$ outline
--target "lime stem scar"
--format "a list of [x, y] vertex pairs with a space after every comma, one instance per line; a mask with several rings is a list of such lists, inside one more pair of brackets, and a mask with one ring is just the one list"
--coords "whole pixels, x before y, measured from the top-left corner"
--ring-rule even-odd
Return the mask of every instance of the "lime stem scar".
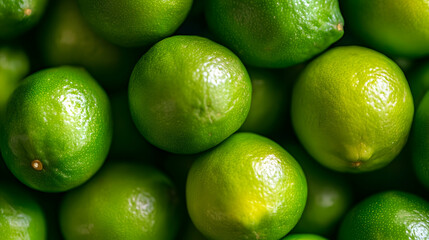
[[358, 167], [363, 163], [359, 161], [358, 162], [354, 162], [352, 163], [352, 167]]
[[343, 26], [340, 22], [337, 26], [337, 30], [339, 31], [343, 31]]
[[43, 169], [43, 165], [41, 161], [37, 160], [33, 160], [31, 163], [31, 165], [34, 170], [41, 171]]
[[30, 16], [32, 12], [32, 10], [28, 8], [29, 9], [25, 9], [24, 12], [24, 13], [26, 16]]

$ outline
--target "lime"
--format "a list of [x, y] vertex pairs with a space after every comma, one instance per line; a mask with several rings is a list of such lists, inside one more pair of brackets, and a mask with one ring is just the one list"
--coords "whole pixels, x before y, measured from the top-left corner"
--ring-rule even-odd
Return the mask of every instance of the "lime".
[[12, 95], [8, 103], [5, 124], [5, 133], [1, 138], [1, 146], [3, 157], [9, 169], [19, 180], [30, 187], [41, 191], [52, 192], [66, 191], [81, 184], [89, 179], [102, 165], [109, 149], [112, 136], [112, 124], [109, 99], [103, 90], [85, 70], [67, 66], [42, 70], [27, 77]]
[[325, 236], [331, 236], [334, 232], [340, 221], [352, 205], [354, 194], [351, 183], [342, 175], [338, 173], [330, 171], [320, 165], [306, 153], [304, 149], [296, 142], [289, 142], [283, 146], [298, 162], [302, 167], [306, 176], [308, 188], [308, 193], [306, 205], [302, 216], [292, 232], [297, 233], [308, 233], [317, 234]]
[[318, 161], [328, 167], [338, 171], [357, 172], [371, 171], [385, 166], [395, 158], [406, 143], [413, 118], [414, 109], [412, 96], [406, 79], [400, 68], [391, 60], [382, 54], [366, 48], [354, 46], [333, 48], [310, 63], [302, 73], [293, 90], [291, 111], [292, 121], [296, 134], [307, 151]]
[[404, 192], [396, 191], [389, 191], [376, 194], [364, 200], [358, 204], [348, 213], [343, 221], [339, 231], [339, 240], [368, 240], [391, 239], [406, 239], [421, 240], [429, 238], [429, 203], [418, 196]]
[[311, 234], [292, 234], [285, 237], [280, 240], [329, 240], [325, 238], [317, 235]]
[[164, 174], [154, 168], [140, 164], [123, 162], [119, 163], [106, 164], [92, 179], [82, 186], [67, 193], [61, 205], [60, 216], [61, 229], [65, 238], [69, 240], [79, 239], [102, 240], [116, 239], [139, 240], [143, 239], [158, 240], [173, 240], [178, 230], [178, 203], [174, 186]]
[[30, 64], [29, 59], [26, 53], [21, 49], [16, 47], [8, 46], [0, 46], [0, 122], [3, 117], [6, 109], [7, 100], [15, 89], [19, 84], [20, 80], [29, 73], [30, 68]]
[[14, 184], [10, 182], [0, 182], [0, 235], [2, 240], [15, 240], [19, 239], [44, 240], [46, 239], [46, 220], [41, 207], [34, 197], [25, 189], [18, 185]]
[[355, 32], [360, 38], [372, 47], [382, 52], [390, 55], [406, 57], [419, 57], [429, 55], [429, 46], [427, 43], [429, 40], [429, 2], [426, 0], [404, 0], [400, 1], [382, 0], [372, 1], [374, 0], [342, 0], [341, 3], [345, 21], [348, 25], [348, 29]]
[[208, 26], [225, 45], [230, 48], [247, 64], [260, 67], [279, 68], [290, 66], [303, 62], [322, 52], [343, 35], [343, 19], [340, 12], [338, 0], [313, 1], [293, 0], [232, 0], [228, 1], [218, 0], [207, 0], [205, 10]]
[[252, 132], [264, 135], [268, 135], [277, 130], [281, 122], [284, 111], [283, 111], [286, 107], [286, 103], [290, 95], [286, 94], [285, 88], [282, 79], [280, 79], [280, 75], [273, 72], [261, 69], [249, 68], [248, 71], [252, 84], [252, 94], [251, 107], [245, 122], [241, 127], [239, 131], [248, 132]]
[[429, 92], [426, 92], [420, 104], [417, 109], [413, 128], [412, 143], [413, 148], [412, 153], [415, 172], [417, 176], [424, 185], [429, 189], [429, 139], [428, 135], [429, 131]]
[[424, 63], [417, 66], [411, 69], [407, 76], [414, 101], [416, 107], [417, 109], [422, 99], [425, 94], [429, 89], [429, 62], [424, 62]]
[[84, 0], [78, 0], [79, 5], [83, 15], [94, 30], [106, 39], [116, 44], [127, 47], [147, 46], [156, 42], [172, 34], [184, 21], [192, 5], [192, 0], [165, 0], [161, 1], [155, 0], [124, 0], [120, 1], [112, 0], [94, 0], [90, 1]]
[[174, 36], [163, 40], [152, 47], [140, 60], [135, 67], [129, 83], [129, 97], [131, 114], [137, 127], [145, 138], [154, 145], [164, 150], [174, 153], [184, 153], [189, 154], [201, 152], [215, 146], [239, 129], [247, 117], [251, 101], [251, 83], [247, 71], [237, 56], [226, 48], [205, 38], [194, 36]]
[[187, 205], [189, 214], [197, 229], [209, 239], [217, 240], [240, 239], [255, 239], [278, 240], [289, 232], [299, 220], [304, 209], [307, 196], [307, 186], [304, 174], [299, 164], [280, 146], [267, 138], [251, 133], [236, 133], [215, 148], [201, 155], [193, 164], [188, 175], [186, 190]]
[[129, 50], [121, 48], [107, 41], [95, 34], [85, 21], [80, 12], [76, 0], [59, 0], [52, 2], [52, 6], [48, 11], [46, 20], [42, 22], [38, 38], [39, 38], [38, 45], [40, 49], [42, 58], [48, 66], [74, 65], [85, 67], [92, 76], [105, 88], [109, 90], [116, 90], [121, 87], [126, 88], [128, 80], [134, 66], [138, 59], [138, 55], [134, 54]]
[[0, 4], [0, 39], [9, 39], [14, 38], [32, 28], [40, 19], [44, 13], [48, 0], [22, 0], [18, 1], [14, 0], [2, 0]]

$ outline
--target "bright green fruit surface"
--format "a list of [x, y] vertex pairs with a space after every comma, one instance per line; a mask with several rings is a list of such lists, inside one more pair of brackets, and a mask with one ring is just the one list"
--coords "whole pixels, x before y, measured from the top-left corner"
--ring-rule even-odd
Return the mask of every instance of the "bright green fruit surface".
[[39, 21], [43, 14], [45, 10], [48, 0], [0, 0], [0, 39], [8, 39], [13, 38], [25, 32], [31, 28]]
[[282, 239], [283, 240], [328, 240], [325, 238], [317, 235], [311, 234], [291, 234]]
[[412, 146], [413, 148], [412, 153], [415, 172], [417, 176], [424, 185], [429, 189], [429, 96], [428, 91], [424, 96], [420, 104], [417, 109], [413, 128], [412, 141]]
[[232, 0], [228, 1], [216, 0], [207, 0], [206, 5], [206, 16], [209, 27], [222, 42], [231, 49], [247, 64], [260, 67], [278, 68], [294, 65], [305, 61], [322, 52], [343, 35], [343, 19], [340, 12], [337, 0], [315, 0], [311, 1], [305, 0]]
[[218, 240], [262, 239], [271, 240], [278, 240], [287, 234], [297, 223], [304, 209], [307, 196], [307, 186], [304, 174], [299, 164], [280, 146], [267, 138], [251, 133], [238, 133], [233, 135], [218, 146], [200, 156], [193, 164], [188, 175], [186, 190], [186, 195], [188, 211], [192, 221], [200, 232], [209, 239]]
[[163, 173], [149, 166], [124, 162], [120, 163], [115, 162], [102, 168], [96, 176], [82, 186], [67, 193], [62, 203], [60, 213], [60, 224], [65, 239], [70, 240], [78, 239], [99, 240], [116, 240], [120, 239], [135, 240], [174, 240], [179, 226], [177, 193], [172, 183]]
[[37, 202], [35, 198], [27, 192], [29, 190], [8, 182], [0, 182], [0, 235], [2, 240], [45, 240], [46, 238], [46, 220], [41, 207]]
[[414, 109], [413, 101], [407, 81], [402, 71], [392, 60], [377, 52], [366, 48], [354, 46], [333, 48], [311, 62], [303, 72], [294, 87], [291, 107], [292, 121], [296, 134], [307, 151], [320, 163], [335, 170], [349, 172], [362, 172], [375, 170], [385, 166], [395, 158], [406, 143], [413, 119]]
[[408, 57], [420, 57], [429, 55], [429, 45], [427, 44], [429, 40], [429, 0], [403, 0], [399, 1], [383, 0], [344, 0], [341, 1], [343, 14], [347, 24], [347, 28], [354, 32], [363, 40], [372, 47], [382, 52], [390, 55]]
[[364, 200], [357, 205], [347, 214], [340, 227], [338, 240], [373, 240], [396, 239], [401, 239], [420, 240], [429, 239], [429, 203], [416, 195], [398, 191], [389, 191], [374, 195]]
[[141, 134], [152, 144], [164, 150], [175, 153], [185, 153], [190, 154], [204, 151], [218, 144], [240, 128], [247, 116], [250, 108], [252, 90], [248, 73], [238, 57], [226, 48], [210, 40], [195, 36], [175, 36], [163, 40], [152, 47], [140, 60], [135, 67], [130, 80], [129, 91], [130, 110], [134, 121]]
[[110, 103], [104, 91], [84, 69], [65, 66], [42, 70], [27, 77], [12, 95], [8, 103], [4, 127], [5, 133], [1, 138], [1, 146], [3, 157], [9, 169], [19, 180], [30, 187], [41, 191], [52, 192], [66, 191], [81, 184], [90, 178], [100, 167], [104, 161], [110, 146], [112, 135], [112, 125]]
[[104, 87], [109, 90], [115, 90], [119, 87], [126, 87], [133, 67], [139, 58], [130, 53], [130, 51], [114, 45], [96, 34], [88, 25], [83, 18], [77, 5], [76, 0], [57, 0], [52, 2], [52, 6], [47, 14], [47, 18], [41, 25], [42, 27], [39, 33], [39, 46], [43, 59], [48, 66], [73, 65], [84, 67]]
[[114, 0], [78, 0], [79, 5], [83, 15], [96, 32], [113, 43], [127, 47], [148, 46], [172, 34], [184, 21], [192, 5], [192, 0], [124, 0], [120, 1]]

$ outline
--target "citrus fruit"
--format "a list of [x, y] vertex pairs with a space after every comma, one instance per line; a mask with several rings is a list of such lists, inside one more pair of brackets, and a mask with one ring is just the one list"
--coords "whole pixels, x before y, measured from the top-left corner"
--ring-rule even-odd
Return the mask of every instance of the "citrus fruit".
[[47, 13], [47, 17], [41, 25], [41, 30], [39, 31], [38, 44], [42, 58], [48, 66], [74, 65], [85, 67], [92, 76], [105, 88], [112, 91], [122, 87], [126, 88], [133, 67], [139, 58], [129, 50], [121, 48], [105, 40], [96, 34], [88, 25], [83, 18], [75, 0], [59, 0], [52, 3], [52, 6]]
[[352, 205], [354, 194], [352, 186], [345, 177], [335, 172], [330, 171], [320, 165], [306, 153], [304, 149], [296, 142], [289, 142], [283, 146], [297, 161], [302, 167], [307, 180], [308, 192], [306, 205], [303, 213], [299, 221], [292, 231], [295, 233], [307, 233], [318, 234], [324, 236], [329, 236], [333, 234], [340, 221]]
[[79, 5], [83, 15], [94, 30], [106, 39], [116, 44], [127, 47], [147, 46], [156, 42], [172, 34], [184, 21], [192, 5], [192, 0], [167, 0], [163, 1], [153, 0], [125, 0], [121, 1], [111, 0], [94, 0], [90, 1], [84, 0], [78, 0]]
[[340, 12], [338, 0], [315, 1], [299, 0], [268, 0], [264, 1], [256, 0], [232, 0], [228, 1], [216, 0], [208, 0], [206, 4], [205, 12], [208, 25], [213, 32], [224, 44], [235, 52], [245, 64], [259, 67], [276, 68], [291, 66], [305, 61], [322, 52], [343, 35], [343, 19]]
[[10, 181], [6, 182], [2, 181], [0, 185], [0, 235], [2, 240], [15, 240], [19, 239], [44, 240], [46, 239], [46, 220], [41, 207], [33, 195], [29, 194], [27, 189], [25, 189], [18, 185], [10, 183]]
[[317, 235], [311, 234], [292, 234], [285, 237], [280, 240], [328, 240], [325, 238]]
[[44, 13], [48, 0], [23, 0], [19, 1], [13, 0], [2, 0], [0, 4], [0, 39], [9, 39], [14, 38], [32, 28], [40, 19]]
[[369, 45], [377, 50], [390, 55], [406, 57], [419, 57], [429, 55], [429, 46], [427, 43], [429, 40], [429, 2], [426, 0], [404, 0], [400, 1], [380, 0], [375, 1], [369, 0], [346, 0], [340, 1], [342, 5], [342, 12], [349, 29], [353, 32]]
[[200, 232], [209, 239], [217, 240], [240, 239], [255, 239], [278, 240], [287, 234], [297, 223], [304, 209], [307, 195], [307, 186], [304, 174], [299, 164], [280, 146], [267, 138], [251, 133], [238, 133], [233, 135], [213, 149], [201, 155], [193, 164], [188, 175], [186, 190], [186, 195], [188, 211], [192, 221]]
[[410, 87], [416, 108], [418, 108], [419, 105], [422, 99], [425, 94], [429, 89], [429, 62], [423, 62], [425, 63], [419, 65], [412, 69], [410, 71], [407, 75], [407, 78], [409, 82]]
[[108, 98], [104, 91], [84, 69], [66, 66], [42, 70], [27, 77], [15, 90], [8, 103], [4, 127], [5, 132], [0, 141], [3, 157], [9, 169], [21, 182], [34, 189], [47, 192], [56, 192], [65, 191], [77, 186], [88, 180], [102, 165], [108, 152], [112, 136], [112, 125], [110, 105]]
[[237, 56], [226, 48], [208, 39], [195, 36], [174, 36], [163, 40], [155, 45], [139, 60], [132, 73], [129, 85], [129, 93], [130, 109], [134, 122], [142, 135], [152, 144], [168, 152], [190, 154], [204, 151], [218, 144], [240, 128], [247, 116], [251, 101], [251, 83], [247, 71]]
[[252, 132], [264, 135], [268, 135], [277, 129], [281, 122], [282, 118], [283, 110], [286, 104], [288, 96], [285, 92], [282, 80], [278, 74], [266, 70], [253, 68], [249, 68], [248, 71], [252, 84], [252, 95], [251, 106], [246, 120], [241, 127], [239, 131], [248, 132]]
[[61, 205], [60, 214], [60, 221], [61, 229], [65, 239], [72, 240], [77, 239], [104, 240], [115, 239], [139, 240], [143, 239], [158, 240], [173, 240], [177, 232], [179, 219], [177, 214], [178, 206], [176, 191], [172, 183], [164, 174], [152, 167], [134, 163], [116, 162], [105, 165], [92, 179], [82, 186], [71, 191], [66, 194]]
[[340, 227], [338, 239], [357, 240], [402, 239], [406, 239], [421, 240], [429, 238], [429, 203], [418, 196], [404, 192], [396, 191], [387, 191], [372, 196], [364, 200], [358, 204], [347, 214]]
[[0, 122], [3, 117], [6, 109], [7, 100], [24, 76], [28, 74], [30, 69], [30, 64], [29, 59], [26, 53], [21, 49], [16, 47], [8, 46], [0, 46]]
[[324, 165], [335, 170], [347, 172], [362, 172], [375, 170], [385, 166], [395, 158], [406, 143], [413, 118], [414, 109], [412, 96], [406, 79], [400, 68], [391, 60], [385, 56], [373, 50], [356, 46], [333, 48], [312, 61], [303, 72], [293, 88], [291, 111], [292, 122], [296, 133], [302, 144], [312, 157]]
[[428, 135], [429, 131], [429, 95], [427, 91], [417, 109], [414, 122], [412, 140], [413, 151], [412, 153], [414, 169], [417, 176], [424, 185], [429, 189], [429, 139]]

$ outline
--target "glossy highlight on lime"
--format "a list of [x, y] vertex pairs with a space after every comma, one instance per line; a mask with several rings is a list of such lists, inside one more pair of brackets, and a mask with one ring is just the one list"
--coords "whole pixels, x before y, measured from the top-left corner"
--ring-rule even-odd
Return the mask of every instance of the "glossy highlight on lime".
[[94, 79], [82, 68], [63, 66], [62, 67], [46, 69], [35, 73], [26, 78], [13, 93], [7, 106], [4, 128], [6, 133], [1, 136], [1, 143], [2, 154], [8, 168], [21, 182], [34, 189], [47, 192], [59, 192], [68, 190], [77, 186], [88, 180], [102, 165], [109, 150], [112, 137], [112, 123], [110, 105], [107, 95]]

